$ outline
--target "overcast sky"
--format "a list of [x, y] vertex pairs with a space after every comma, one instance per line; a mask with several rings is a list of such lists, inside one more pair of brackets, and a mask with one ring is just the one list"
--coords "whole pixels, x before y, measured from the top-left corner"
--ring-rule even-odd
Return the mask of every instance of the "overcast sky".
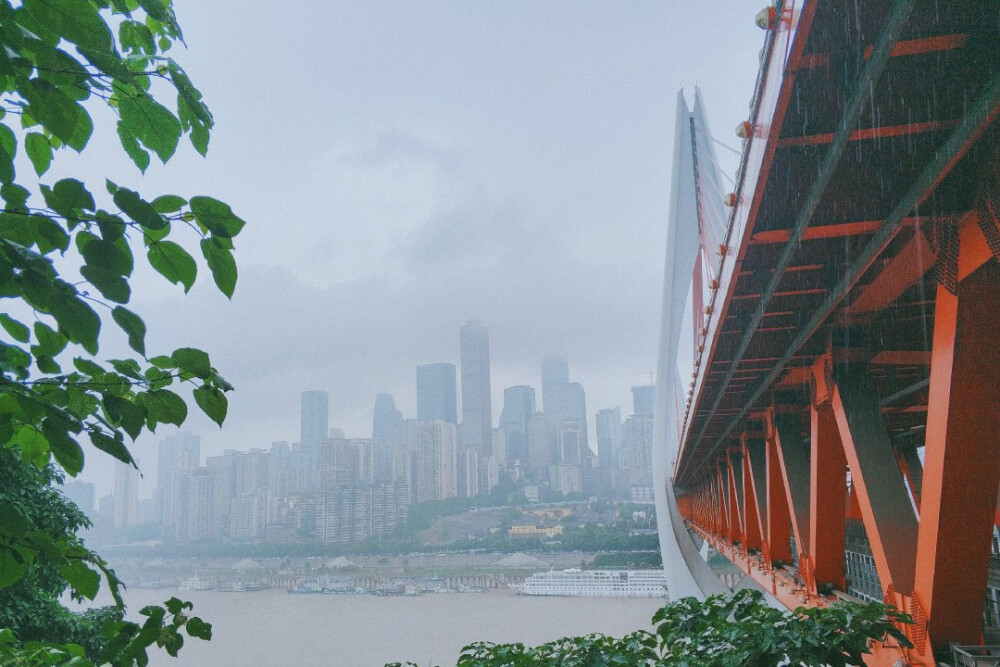
[[[728, 146], [739, 146], [732, 129], [747, 116], [764, 35], [752, 21], [763, 2], [583, 1], [344, 2], [307, 0], [294, 3], [174, 1], [189, 49], [174, 54], [201, 89], [217, 121], [206, 160], [185, 144], [167, 167], [153, 165], [144, 178], [120, 156], [111, 126], [100, 126], [85, 157], [60, 163], [51, 178], [84, 171], [93, 184], [105, 176], [147, 194], [213, 195], [228, 202], [249, 223], [236, 242], [240, 279], [232, 303], [217, 293], [206, 273], [187, 297], [166, 282], [138, 274], [134, 304], [151, 328], [146, 347], [155, 353], [184, 345], [202, 346], [233, 385], [229, 420], [221, 431], [199, 415], [189, 425], [202, 436], [203, 452], [270, 446], [272, 440], [298, 440], [300, 391], [321, 388], [331, 394], [330, 421], [354, 437], [369, 437], [375, 393], [391, 392], [405, 417], [415, 417], [415, 365], [443, 361], [459, 364], [458, 330], [466, 319], [479, 318], [490, 328], [494, 420], [500, 415], [503, 388], [517, 383], [540, 387], [539, 359], [548, 354], [567, 357], [571, 378], [585, 386], [588, 414], [617, 405], [630, 414], [630, 386], [648, 383], [655, 359], [676, 93], [700, 85], [714, 135]], [[135, 451], [151, 487], [156, 441], [166, 431], [140, 441]], [[725, 172], [732, 176], [736, 157], [718, 147]], [[98, 462], [87, 475], [93, 479], [109, 466]]]

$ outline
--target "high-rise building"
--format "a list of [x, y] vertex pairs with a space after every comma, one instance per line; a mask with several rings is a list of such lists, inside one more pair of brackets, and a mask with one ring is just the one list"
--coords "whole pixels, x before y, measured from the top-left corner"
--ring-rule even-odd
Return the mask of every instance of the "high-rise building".
[[544, 478], [547, 467], [557, 461], [557, 449], [556, 430], [550, 418], [542, 413], [537, 413], [529, 420], [527, 432], [527, 460], [523, 462], [527, 467], [526, 474], [536, 481], [540, 481]]
[[647, 386], [633, 386], [632, 389], [634, 407], [633, 412], [635, 416], [652, 416], [655, 403], [655, 385], [649, 385]]
[[187, 432], [179, 432], [161, 440], [158, 445], [157, 485], [154, 496], [156, 502], [158, 519], [163, 526], [172, 528], [176, 522], [179, 511], [178, 486], [181, 476], [200, 466], [200, 436]]
[[391, 442], [395, 426], [402, 422], [402, 413], [395, 406], [392, 394], [378, 394], [376, 398], [373, 413], [373, 425], [372, 436], [373, 440], [384, 442]]
[[560, 432], [567, 429], [582, 432], [582, 443], [585, 448], [589, 448], [585, 393], [582, 385], [574, 382], [569, 382], [562, 385], [556, 395], [556, 412], [559, 418], [558, 422], [550, 415]]
[[311, 448], [317, 446], [321, 442], [329, 437], [329, 394], [325, 391], [313, 390], [302, 392], [301, 397], [301, 418], [300, 441], [303, 448]]
[[456, 367], [452, 364], [446, 362], [417, 366], [417, 420], [421, 422], [430, 422], [436, 420], [457, 424]]
[[542, 360], [541, 368], [542, 382], [542, 409], [556, 424], [562, 419], [557, 413], [558, 408], [562, 405], [562, 401], [556, 397], [561, 391], [562, 386], [569, 382], [568, 365], [566, 359], [555, 357], [549, 357]]
[[616, 467], [616, 456], [621, 446], [622, 434], [622, 423], [619, 407], [598, 410], [595, 418], [599, 463], [601, 468], [609, 468]]
[[619, 456], [619, 465], [625, 471], [629, 485], [646, 487], [652, 485], [652, 461], [653, 419], [652, 415], [633, 415], [628, 418], [623, 427], [623, 441]]
[[462, 449], [474, 449], [482, 457], [490, 456], [492, 448], [492, 413], [489, 345], [489, 330], [477, 320], [470, 320], [460, 329], [460, 344], [462, 404]]
[[458, 496], [457, 429], [453, 423], [436, 420], [419, 424], [419, 450], [415, 453], [414, 462], [416, 469], [417, 485], [416, 502], [445, 499]]
[[113, 525], [116, 528], [131, 527], [139, 524], [139, 510], [138, 487], [140, 477], [138, 469], [132, 465], [116, 461], [115, 468], [114, 506]]
[[500, 427], [504, 430], [506, 458], [499, 463], [511, 462], [518, 460], [523, 463], [528, 460], [527, 430], [529, 421], [536, 414], [535, 401], [535, 391], [532, 387], [521, 385], [505, 388], [504, 393], [504, 404], [500, 419]]

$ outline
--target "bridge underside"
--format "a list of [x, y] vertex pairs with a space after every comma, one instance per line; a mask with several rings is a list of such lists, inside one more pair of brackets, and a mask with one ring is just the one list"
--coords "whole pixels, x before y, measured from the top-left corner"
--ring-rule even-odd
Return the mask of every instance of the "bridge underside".
[[[1000, 478], [1000, 124], [1000, 2], [868, 1], [787, 2], [769, 17], [767, 41], [726, 238], [716, 248], [703, 245], [692, 281], [695, 293], [694, 368], [679, 402], [680, 436], [673, 476], [679, 510], [691, 527], [788, 607], [823, 605], [849, 595], [887, 600], [914, 617], [907, 631], [916, 648], [879, 646], [872, 664], [935, 664], [932, 653], [952, 643], [981, 644]], [[851, 566], [851, 557], [866, 559], [876, 577], [866, 581]]]

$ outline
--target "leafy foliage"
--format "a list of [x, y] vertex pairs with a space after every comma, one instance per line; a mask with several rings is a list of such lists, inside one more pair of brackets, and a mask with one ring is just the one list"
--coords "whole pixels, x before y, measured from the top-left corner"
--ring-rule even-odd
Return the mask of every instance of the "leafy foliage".
[[[196, 282], [199, 264], [182, 243], [195, 243], [219, 291], [232, 297], [237, 278], [232, 242], [245, 224], [225, 203], [206, 196], [163, 195], [150, 199], [135, 190], [106, 180], [98, 190], [77, 179], [44, 180], [61, 151], [82, 152], [94, 137], [93, 107], [106, 107], [117, 120], [117, 140], [136, 167], [144, 173], [154, 155], [165, 164], [185, 135], [200, 154], [206, 154], [213, 119], [199, 92], [168, 51], [183, 38], [169, 0], [0, 0], [0, 273], [0, 450], [13, 453], [34, 470], [19, 481], [29, 494], [47, 493], [51, 464], [75, 477], [85, 465], [83, 441], [127, 464], [135, 464], [126, 442], [162, 424], [182, 424], [188, 416], [187, 404], [174, 385], [187, 385], [200, 409], [220, 425], [227, 414], [229, 384], [212, 365], [207, 354], [189, 347], [150, 357], [146, 348], [146, 324], [129, 305], [136, 257], [144, 255], [152, 269], [187, 292]], [[0, 591], [57, 597], [67, 585], [74, 597], [93, 599], [103, 577], [121, 609], [120, 583], [106, 564], [73, 536], [81, 517], [70, 512], [63, 522], [38, 523], [37, 507], [56, 506], [56, 499], [37, 497], [38, 506], [8, 498], [0, 508]], [[175, 654], [183, 626], [191, 637], [208, 637], [209, 626], [168, 605], [143, 610], [148, 622], [141, 626], [118, 621], [116, 633], [104, 639], [124, 657], [114, 664], [145, 664], [144, 647], [156, 643]], [[23, 614], [41, 613], [39, 598], [17, 618], [4, 618], [7, 630], [0, 635], [5, 664], [20, 664], [12, 657], [17, 649], [54, 656], [66, 633], [38, 637], [25, 628]], [[136, 356], [107, 360], [99, 355], [105, 325], [111, 321], [121, 330]], [[79, 657], [72, 643], [66, 645], [67, 664]], [[163, 103], [171, 92], [176, 97], [169, 107]], [[27, 177], [17, 172], [30, 163]]]
[[[501, 644], [478, 642], [463, 648], [455, 667], [603, 667], [644, 665], [650, 667], [773, 667], [779, 664], [840, 667], [865, 664], [863, 656], [870, 653], [869, 643], [890, 638], [906, 648], [912, 646], [899, 628], [899, 624], [912, 622], [908, 616], [880, 603], [861, 604], [840, 602], [824, 608], [798, 609], [790, 613], [769, 607], [759, 591], [743, 590], [731, 596], [713, 596], [702, 602], [692, 598], [685, 598], [660, 608], [653, 616], [654, 633], [640, 630], [617, 639], [598, 634], [561, 639], [534, 647], [527, 647], [520, 643]], [[414, 663], [393, 663], [385, 667], [415, 667]]]

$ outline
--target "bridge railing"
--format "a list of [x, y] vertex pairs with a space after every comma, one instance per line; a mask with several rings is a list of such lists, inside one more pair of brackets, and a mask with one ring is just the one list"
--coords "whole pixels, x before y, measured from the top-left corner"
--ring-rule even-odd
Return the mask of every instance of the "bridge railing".
[[952, 667], [996, 667], [1000, 666], [1000, 646], [953, 646]]

